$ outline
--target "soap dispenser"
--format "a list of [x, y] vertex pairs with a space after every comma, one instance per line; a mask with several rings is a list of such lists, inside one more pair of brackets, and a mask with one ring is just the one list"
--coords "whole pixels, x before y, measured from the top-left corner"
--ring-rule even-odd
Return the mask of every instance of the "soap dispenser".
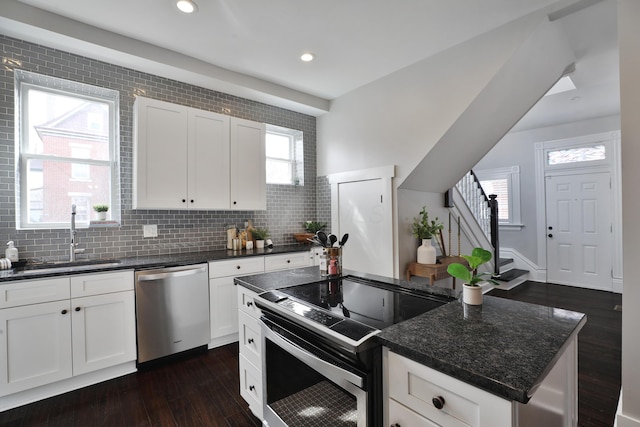
[[7, 244], [7, 248], [5, 252], [5, 257], [11, 261], [12, 262], [18, 262], [19, 260], [18, 249], [14, 247], [14, 242], [10, 240]]

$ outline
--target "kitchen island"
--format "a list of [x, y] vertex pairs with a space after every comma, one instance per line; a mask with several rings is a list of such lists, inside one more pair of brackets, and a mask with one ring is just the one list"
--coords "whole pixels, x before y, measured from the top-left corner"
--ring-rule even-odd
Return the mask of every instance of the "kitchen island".
[[[482, 307], [466, 306], [457, 300], [381, 330], [373, 339], [383, 346], [384, 388], [385, 424], [394, 426], [435, 425], [517, 426], [540, 425], [575, 426], [577, 422], [577, 334], [586, 322], [586, 316], [580, 313], [486, 296]], [[235, 283], [255, 293], [325, 280], [313, 266], [301, 269], [236, 278]], [[405, 289], [451, 296], [452, 290], [345, 271], [345, 275], [363, 276]]]

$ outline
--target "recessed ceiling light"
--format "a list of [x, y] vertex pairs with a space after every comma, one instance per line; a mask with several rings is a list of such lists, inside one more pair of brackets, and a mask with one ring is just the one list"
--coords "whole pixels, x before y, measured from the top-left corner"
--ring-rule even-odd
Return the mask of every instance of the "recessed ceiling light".
[[305, 53], [303, 53], [300, 58], [302, 61], [307, 62], [312, 61], [315, 57], [313, 53], [307, 52]]
[[197, 5], [194, 1], [190, 0], [178, 0], [176, 3], [177, 8], [182, 12], [185, 13], [193, 13], [197, 11], [198, 9]]

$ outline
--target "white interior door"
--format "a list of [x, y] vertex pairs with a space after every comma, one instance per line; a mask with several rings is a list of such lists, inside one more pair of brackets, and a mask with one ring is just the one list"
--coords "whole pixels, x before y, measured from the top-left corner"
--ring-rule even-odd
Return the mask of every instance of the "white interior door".
[[612, 290], [612, 255], [613, 239], [611, 217], [611, 182], [609, 172], [557, 176], [546, 176], [547, 267], [547, 280], [552, 283], [565, 284], [595, 289]]
[[389, 277], [394, 276], [392, 211], [391, 196], [387, 188], [388, 180], [384, 179], [370, 179], [368, 180], [344, 182], [337, 184], [337, 200], [332, 200], [332, 204], [337, 205], [337, 215], [338, 221], [332, 221], [332, 230], [340, 239], [344, 233], [349, 233], [349, 239], [343, 250], [343, 267], [347, 269]]

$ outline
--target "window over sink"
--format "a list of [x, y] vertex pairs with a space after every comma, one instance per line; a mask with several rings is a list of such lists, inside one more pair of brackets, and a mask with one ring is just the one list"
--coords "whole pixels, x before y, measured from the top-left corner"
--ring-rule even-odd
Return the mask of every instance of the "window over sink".
[[266, 124], [265, 150], [266, 154], [266, 183], [271, 184], [304, 185], [303, 136], [303, 132], [282, 127]]
[[30, 229], [67, 227], [70, 220], [71, 205], [76, 204], [81, 214], [76, 217], [78, 227], [88, 226], [94, 213], [91, 207], [97, 204], [109, 205], [109, 219], [119, 221], [120, 209], [119, 170], [119, 95], [117, 91], [24, 71], [15, 70], [16, 98], [16, 178], [16, 224], [18, 229]]

